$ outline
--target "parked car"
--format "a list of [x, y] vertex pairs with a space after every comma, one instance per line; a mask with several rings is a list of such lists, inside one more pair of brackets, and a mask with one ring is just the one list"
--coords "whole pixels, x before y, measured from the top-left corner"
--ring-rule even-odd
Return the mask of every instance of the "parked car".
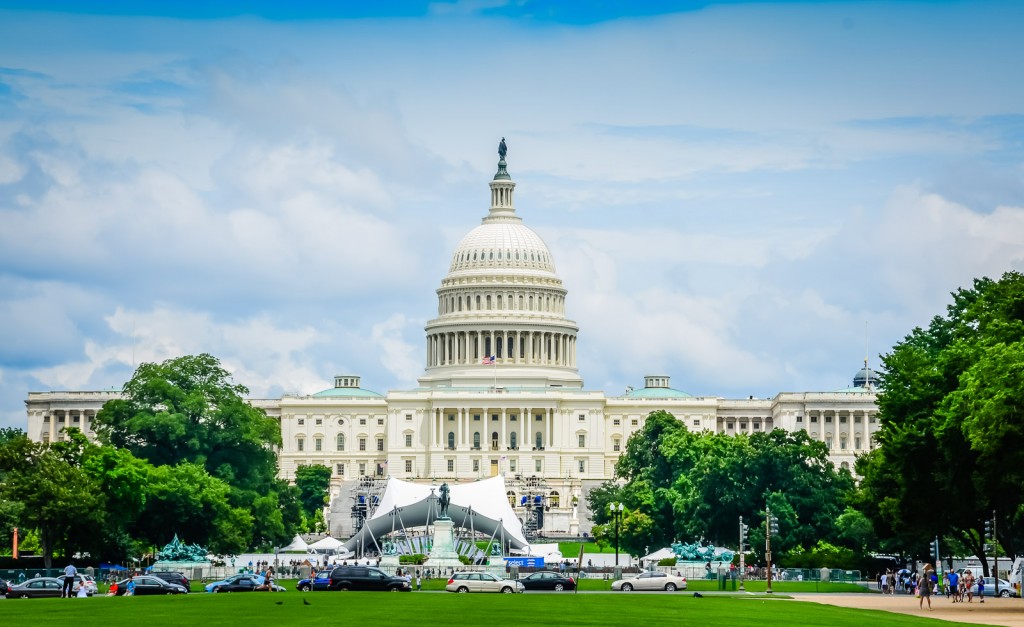
[[523, 585], [526, 590], [551, 590], [555, 591], [572, 590], [576, 590], [576, 583], [573, 578], [553, 571], [539, 571], [522, 578], [519, 580]]
[[627, 592], [635, 590], [639, 591], [662, 590], [666, 591], [687, 590], [687, 578], [659, 572], [644, 572], [634, 577], [615, 581], [611, 585], [611, 589]]
[[10, 584], [5, 580], [4, 579], [0, 579], [0, 595], [6, 595], [8, 588]]
[[186, 589], [186, 592], [191, 592], [191, 585], [189, 579], [182, 573], [174, 571], [152, 571], [147, 574], [160, 578], [170, 583], [174, 583], [180, 585]]
[[307, 578], [299, 580], [296, 585], [297, 590], [304, 592], [313, 591], [319, 591], [328, 590], [330, 585], [330, 580], [331, 570], [325, 570], [315, 574], [317, 575], [313, 578]]
[[446, 586], [447, 591], [460, 593], [479, 592], [521, 593], [525, 591], [525, 587], [522, 581], [502, 579], [488, 573], [474, 572], [460, 572], [452, 575]]
[[33, 598], [60, 597], [64, 583], [62, 579], [50, 577], [36, 577], [27, 580], [19, 584], [9, 585], [8, 589], [5, 596], [9, 599], [18, 598]]
[[[205, 591], [215, 593], [240, 592], [266, 591], [265, 580], [262, 575], [244, 573], [229, 577], [223, 580], [212, 582], [204, 587]], [[273, 583], [275, 592], [284, 592], [285, 588]]]
[[[132, 578], [135, 585], [135, 590], [134, 594], [137, 596], [148, 595], [161, 595], [184, 594], [188, 592], [183, 586], [173, 583], [168, 582], [158, 577], [147, 575], [140, 575]], [[129, 579], [126, 578], [116, 583], [117, 587], [116, 596], [122, 596], [127, 592]]]
[[[1019, 596], [1017, 592], [1009, 581], [1003, 579], [999, 579], [999, 592], [998, 596], [1006, 598]], [[986, 596], [996, 596], [995, 583], [995, 579], [992, 576], [984, 577], [984, 590]], [[979, 593], [977, 583], [972, 585], [970, 592], [976, 595]]]
[[361, 566], [338, 566], [331, 571], [329, 577], [328, 590], [337, 591], [378, 591], [407, 592], [411, 590], [410, 581], [403, 577], [393, 576], [373, 567]]

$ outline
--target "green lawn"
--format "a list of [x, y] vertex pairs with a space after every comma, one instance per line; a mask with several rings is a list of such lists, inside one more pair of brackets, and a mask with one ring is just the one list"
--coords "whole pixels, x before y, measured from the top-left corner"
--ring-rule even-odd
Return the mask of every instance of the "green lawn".
[[131, 621], [151, 627], [166, 625], [237, 625], [241, 624], [280, 625], [318, 624], [365, 625], [414, 624], [418, 627], [485, 624], [519, 625], [554, 624], [591, 625], [628, 624], [643, 625], [787, 625], [834, 627], [862, 627], [868, 625], [935, 625], [947, 627], [966, 623], [937, 622], [924, 618], [865, 610], [855, 610], [789, 600], [736, 596], [708, 596], [698, 599], [687, 593], [671, 595], [618, 594], [612, 595], [575, 594], [462, 595], [435, 593], [289, 593], [203, 594], [169, 597], [100, 597], [85, 599], [0, 600], [0, 615], [6, 625], [114, 625]]
[[[593, 542], [587, 542], [583, 543], [577, 542], [558, 542], [559, 550], [565, 559], [573, 559], [578, 558], [579, 554], [580, 545], [583, 544], [585, 553], [600, 553], [615, 554], [614, 547], [607, 546], [602, 548]], [[620, 555], [625, 555], [624, 551], [620, 551]]]

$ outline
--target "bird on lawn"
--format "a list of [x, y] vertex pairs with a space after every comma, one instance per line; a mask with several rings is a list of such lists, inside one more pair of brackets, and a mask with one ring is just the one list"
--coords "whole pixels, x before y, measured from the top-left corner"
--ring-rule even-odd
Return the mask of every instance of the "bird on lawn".
[[308, 606], [311, 605], [304, 597], [303, 600], [303, 604]]
[[276, 602], [275, 603], [275, 604], [280, 605], [284, 604], [283, 603], [283, 601], [278, 601]]
[[703, 598], [703, 595], [698, 592], [694, 592], [693, 595], [696, 598]]

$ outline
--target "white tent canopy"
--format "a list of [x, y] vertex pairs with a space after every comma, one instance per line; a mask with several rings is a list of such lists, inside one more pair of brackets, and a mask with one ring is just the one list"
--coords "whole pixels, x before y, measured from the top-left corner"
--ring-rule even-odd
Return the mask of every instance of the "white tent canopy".
[[670, 548], [663, 548], [641, 558], [640, 562], [647, 562], [652, 561], [657, 562], [663, 559], [669, 559], [677, 556], [675, 554]]
[[344, 544], [341, 541], [329, 536], [309, 545], [309, 548], [316, 551], [335, 551]]
[[[516, 548], [525, 548], [528, 544], [522, 532], [522, 524], [507, 499], [504, 477], [499, 475], [487, 479], [465, 484], [449, 484], [450, 489], [448, 514], [456, 526], [474, 530], [495, 537], [502, 538]], [[439, 487], [409, 482], [394, 478], [390, 478], [376, 510], [359, 531], [343, 545], [347, 550], [355, 550], [358, 546], [373, 547], [378, 543], [377, 538], [396, 530], [427, 526], [439, 517]]]
[[307, 543], [297, 534], [288, 545], [279, 549], [279, 552], [293, 552], [306, 553], [309, 547]]

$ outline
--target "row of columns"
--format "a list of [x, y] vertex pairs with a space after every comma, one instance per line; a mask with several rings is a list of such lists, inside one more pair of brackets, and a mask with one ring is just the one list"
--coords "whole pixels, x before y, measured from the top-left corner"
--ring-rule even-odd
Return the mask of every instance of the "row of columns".
[[427, 338], [427, 366], [479, 364], [485, 357], [496, 356], [496, 363], [544, 365], [576, 367], [576, 335], [567, 333], [532, 331], [493, 331], [462, 331], [430, 334]]
[[[842, 446], [842, 437], [845, 432], [847, 434], [845, 450], [868, 450], [872, 448], [872, 441], [871, 418], [878, 415], [870, 412], [856, 411], [841, 413], [833, 410], [807, 411], [805, 428], [815, 439], [828, 443], [831, 435], [831, 450], [844, 450]], [[810, 422], [811, 417], [818, 417], [817, 428], [811, 427]], [[845, 425], [839, 422], [842, 416], [847, 417], [848, 421]], [[832, 417], [832, 424], [825, 422], [826, 417]], [[856, 440], [859, 435], [861, 439], [859, 448]], [[855, 421], [859, 416], [861, 420], [860, 425]], [[819, 433], [815, 437], [814, 433]]]
[[[43, 439], [52, 442], [57, 441], [61, 431], [67, 428], [75, 427], [87, 434], [91, 429], [89, 422], [90, 418], [95, 418], [95, 412], [88, 413], [84, 410], [68, 410], [51, 410], [43, 414], [42, 424], [43, 430], [41, 434]], [[58, 427], [60, 417], [64, 418], [63, 424]], [[73, 421], [76, 415], [79, 419], [77, 423]]]
[[[531, 450], [537, 446], [536, 433], [541, 433], [541, 447], [550, 449], [554, 434], [554, 417], [556, 413], [553, 408], [477, 409], [460, 408], [442, 409], [434, 409], [429, 437], [433, 449], [447, 449], [449, 445], [448, 434], [453, 433], [456, 450], [467, 450], [473, 446], [472, 433], [477, 432], [481, 433], [481, 450], [489, 450], [492, 444], [491, 435], [495, 432], [499, 433], [498, 450], [506, 450], [510, 445], [510, 433], [517, 433], [517, 447], [521, 450]], [[474, 430], [474, 415], [480, 415], [479, 427]], [[499, 415], [498, 427], [493, 426], [492, 415]], [[515, 427], [511, 420], [513, 415], [517, 418]], [[534, 420], [537, 415], [542, 416], [540, 421]], [[449, 416], [455, 419], [449, 421]]]

